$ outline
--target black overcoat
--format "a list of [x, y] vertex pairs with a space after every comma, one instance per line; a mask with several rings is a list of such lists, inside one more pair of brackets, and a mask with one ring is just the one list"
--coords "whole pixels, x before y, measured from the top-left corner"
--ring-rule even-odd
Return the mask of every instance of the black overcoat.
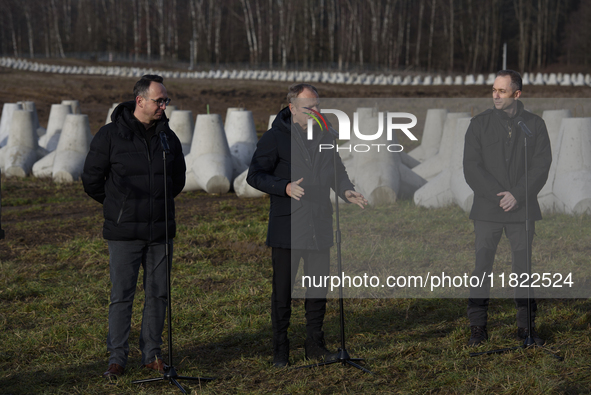
[[[332, 209], [330, 190], [334, 188], [334, 179], [333, 150], [326, 149], [319, 153], [319, 144], [334, 144], [334, 139], [329, 133], [315, 128], [313, 142], [306, 141], [306, 136], [297, 124], [292, 127], [290, 110], [286, 106], [276, 117], [271, 128], [262, 137], [258, 143], [250, 165], [247, 180], [249, 185], [270, 195], [271, 201], [268, 230], [266, 244], [272, 247], [311, 250], [320, 250], [333, 246]], [[340, 158], [337, 154], [338, 194], [344, 201], [344, 191], [354, 189]], [[300, 185], [306, 192], [299, 202], [286, 194], [286, 184], [304, 178]]]
[[[524, 110], [522, 102], [517, 101], [517, 111], [514, 117], [509, 117], [505, 111], [494, 109], [487, 110], [473, 118], [465, 136], [463, 165], [465, 179], [474, 192], [474, 201], [470, 215], [470, 219], [487, 221], [508, 223], [525, 221], [525, 134], [517, 124], [521, 119], [533, 133], [533, 137], [528, 138], [528, 174], [529, 220], [538, 220], [542, 218], [537, 196], [547, 180], [552, 158], [549, 136], [543, 118]], [[499, 205], [501, 198], [497, 194], [506, 191], [510, 192], [518, 202], [518, 208], [506, 213]], [[507, 139], [509, 127], [512, 132], [512, 139]]]

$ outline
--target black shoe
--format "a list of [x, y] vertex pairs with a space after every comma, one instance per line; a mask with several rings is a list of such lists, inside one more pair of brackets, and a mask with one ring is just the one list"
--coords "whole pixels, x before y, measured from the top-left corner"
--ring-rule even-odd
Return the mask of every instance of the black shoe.
[[[542, 346], [545, 344], [545, 340], [539, 337], [538, 333], [536, 332], [535, 328], [532, 327], [532, 333], [531, 337], [537, 346]], [[516, 334], [518, 340], [522, 340], [524, 341], [528, 336], [528, 329], [526, 328], [518, 328], [517, 332], [517, 336]]]
[[477, 346], [484, 342], [488, 340], [488, 336], [486, 326], [471, 326], [471, 336], [468, 342], [468, 346]]
[[278, 337], [273, 338], [274, 357], [273, 360], [273, 367], [285, 367], [289, 365], [289, 340], [287, 339], [287, 335]]
[[337, 360], [339, 353], [332, 353], [326, 348], [323, 331], [319, 331], [314, 333], [306, 339], [305, 346], [305, 357], [308, 359], [320, 359], [326, 362]]
[[273, 366], [277, 368], [285, 367], [289, 365], [289, 357], [288, 353], [281, 353], [277, 354], [277, 352], [274, 356], [273, 362]]
[[107, 371], [104, 372], [102, 376], [105, 378], [111, 378], [116, 379], [120, 376], [124, 374], [124, 369], [121, 365], [114, 363], [109, 365]]

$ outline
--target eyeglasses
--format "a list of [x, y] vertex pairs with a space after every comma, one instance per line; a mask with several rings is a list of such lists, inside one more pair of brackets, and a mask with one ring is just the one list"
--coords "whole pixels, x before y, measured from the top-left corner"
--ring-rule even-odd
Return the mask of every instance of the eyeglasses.
[[163, 99], [165, 98], [161, 98], [156, 100], [152, 99], [149, 99], [156, 103], [159, 107], [162, 107], [163, 105], [168, 106], [171, 101], [171, 99], [169, 98]]

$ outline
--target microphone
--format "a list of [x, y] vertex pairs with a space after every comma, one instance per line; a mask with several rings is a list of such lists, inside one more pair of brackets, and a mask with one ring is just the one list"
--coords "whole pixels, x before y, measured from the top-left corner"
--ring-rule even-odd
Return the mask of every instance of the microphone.
[[162, 147], [164, 152], [168, 154], [170, 150], [167, 137], [163, 130], [160, 133], [160, 138]]
[[520, 127], [527, 137], [533, 137], [533, 133], [532, 132], [522, 120], [519, 120], [517, 123]]

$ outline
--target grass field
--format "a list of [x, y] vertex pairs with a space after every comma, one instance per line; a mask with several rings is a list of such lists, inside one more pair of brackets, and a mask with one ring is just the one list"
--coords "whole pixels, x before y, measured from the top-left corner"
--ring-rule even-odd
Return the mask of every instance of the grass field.
[[[537, 326], [542, 336], [548, 340], [548, 348], [471, 358], [468, 353], [518, 345], [515, 339], [515, 312], [512, 299], [493, 300], [489, 314], [489, 343], [472, 350], [465, 346], [469, 333], [465, 299], [345, 299], [347, 348], [352, 357], [365, 357], [365, 366], [376, 374], [371, 375], [340, 365], [303, 370], [272, 369], [270, 309], [271, 275], [270, 251], [264, 246], [269, 199], [239, 200], [232, 194], [212, 197], [203, 193], [183, 193], [177, 199], [178, 235], [175, 241], [172, 290], [173, 312], [174, 364], [180, 375], [216, 377], [212, 383], [182, 383], [189, 392], [207, 394], [327, 394], [340, 393], [363, 394], [591, 394], [591, 300], [540, 300]], [[165, 382], [137, 386], [130, 381], [153, 376], [141, 369], [138, 345], [143, 293], [137, 292], [130, 342], [131, 350], [126, 374], [115, 384], [100, 377], [109, 361], [105, 345], [109, 297], [108, 250], [101, 234], [102, 208], [83, 193], [81, 183], [59, 186], [45, 179], [2, 179], [2, 225], [7, 238], [0, 241], [0, 394], [177, 394], [179, 390]], [[433, 210], [420, 209], [404, 200], [391, 207], [367, 210], [385, 217], [391, 214], [393, 248], [399, 251], [398, 259], [416, 265], [426, 258], [471, 261], [473, 236], [468, 216], [456, 207]], [[591, 265], [591, 218], [554, 215], [537, 224], [534, 259]], [[290, 332], [292, 365], [304, 365], [305, 324], [302, 300], [295, 300]], [[339, 330], [338, 302], [330, 299], [325, 326], [329, 347], [336, 350]], [[509, 243], [503, 239], [497, 257], [497, 266], [506, 267], [510, 261]], [[561, 354], [565, 361], [556, 360], [548, 352]]]

